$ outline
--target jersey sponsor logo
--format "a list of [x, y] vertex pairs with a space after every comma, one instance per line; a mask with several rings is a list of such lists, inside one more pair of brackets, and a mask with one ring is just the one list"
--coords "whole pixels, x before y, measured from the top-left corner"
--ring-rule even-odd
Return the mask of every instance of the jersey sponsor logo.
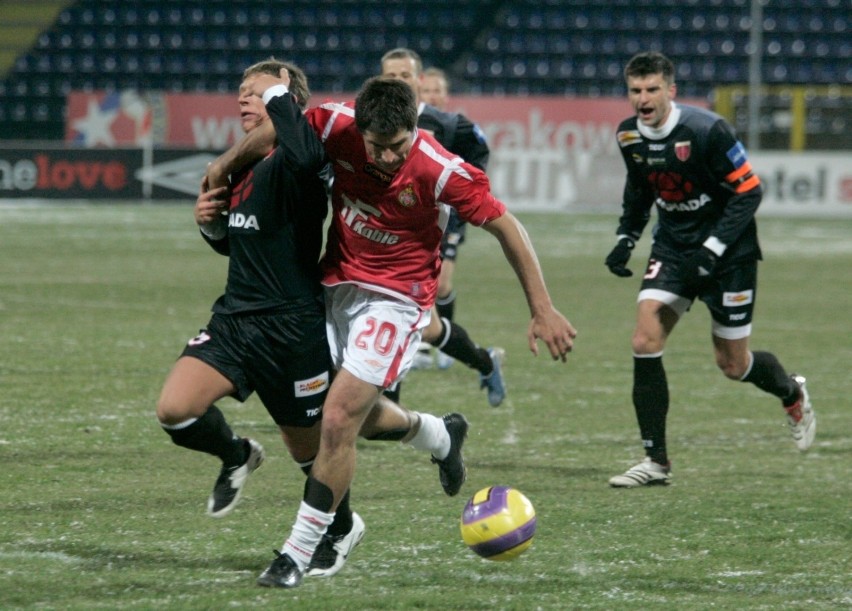
[[684, 162], [688, 160], [691, 154], [691, 141], [686, 141], [684, 142], [676, 142], [674, 146], [675, 154], [677, 158], [682, 162]]
[[228, 226], [236, 228], [260, 230], [258, 221], [255, 215], [247, 215], [240, 213], [233, 213], [233, 212], [228, 215]]
[[735, 168], [738, 168], [747, 162], [747, 155], [744, 147], [741, 142], [737, 141], [734, 146], [729, 149], [726, 153], [727, 156]]
[[410, 208], [416, 205], [417, 202], [417, 198], [412, 185], [409, 185], [400, 192], [398, 196], [398, 201], [403, 207]]
[[377, 243], [386, 244], [395, 244], [399, 242], [399, 237], [389, 232], [371, 227], [367, 225], [367, 221], [372, 216], [379, 217], [383, 216], [380, 210], [363, 202], [358, 199], [352, 200], [344, 194], [342, 197], [344, 205], [340, 212], [344, 224], [359, 235]]
[[393, 175], [388, 174], [384, 172], [372, 164], [367, 162], [364, 167], [365, 173], [385, 184], [390, 184], [393, 180]]
[[617, 140], [620, 147], [624, 148], [631, 145], [638, 144], [642, 139], [640, 132], [637, 130], [629, 130], [627, 131], [621, 131], [617, 133]]
[[753, 290], [745, 290], [747, 291], [731, 292], [724, 292], [722, 300], [725, 307], [734, 307], [747, 305], [753, 303]]
[[648, 180], [651, 186], [657, 193], [660, 199], [666, 202], [683, 202], [688, 200], [693, 195], [694, 185], [682, 175], [676, 172], [658, 171], [653, 171], [648, 176]]
[[300, 380], [294, 382], [294, 389], [295, 397], [306, 397], [318, 394], [326, 390], [329, 385], [329, 373], [326, 371], [319, 375], [308, 379]]
[[712, 200], [707, 194], [702, 194], [699, 198], [673, 202], [667, 201], [660, 197], [656, 199], [655, 204], [657, 207], [668, 212], [676, 211], [683, 212], [687, 212], [694, 211], [699, 209]]
[[203, 344], [212, 339], [210, 335], [205, 331], [201, 331], [197, 336], [189, 340], [188, 343], [189, 346], [195, 346]]
[[667, 145], [665, 144], [651, 143], [647, 146], [650, 151], [660, 151], [665, 150], [665, 149]]

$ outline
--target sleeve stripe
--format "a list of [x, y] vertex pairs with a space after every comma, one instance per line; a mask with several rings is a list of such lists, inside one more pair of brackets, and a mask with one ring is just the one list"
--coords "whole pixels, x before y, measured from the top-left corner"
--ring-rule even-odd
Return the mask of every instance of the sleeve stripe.
[[738, 168], [732, 172], [728, 174], [725, 178], [728, 182], [732, 183], [739, 179], [752, 170], [751, 163], [747, 161]]
[[738, 185], [735, 189], [736, 194], [743, 193], [748, 191], [756, 187], [761, 183], [757, 175], [751, 175], [750, 177]]

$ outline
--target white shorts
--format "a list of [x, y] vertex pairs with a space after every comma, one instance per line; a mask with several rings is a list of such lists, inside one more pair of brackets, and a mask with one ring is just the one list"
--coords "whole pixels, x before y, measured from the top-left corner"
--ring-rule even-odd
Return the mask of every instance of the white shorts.
[[337, 370], [343, 368], [362, 381], [384, 388], [391, 386], [405, 374], [411, 366], [419, 345], [423, 331], [429, 324], [432, 312], [379, 293], [367, 290], [353, 284], [341, 284], [325, 288], [326, 308], [326, 328], [333, 366]]

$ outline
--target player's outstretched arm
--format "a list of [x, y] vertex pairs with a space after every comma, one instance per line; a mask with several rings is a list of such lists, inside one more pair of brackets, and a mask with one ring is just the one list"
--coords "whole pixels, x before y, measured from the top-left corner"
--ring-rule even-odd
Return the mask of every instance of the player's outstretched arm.
[[536, 254], [524, 227], [508, 210], [504, 215], [487, 223], [483, 227], [497, 238], [501, 245], [505, 255], [519, 279], [525, 294], [532, 317], [528, 329], [529, 346], [534, 355], [538, 355], [537, 339], [541, 339], [547, 346], [554, 360], [559, 359], [566, 362], [567, 354], [573, 350], [573, 341], [577, 333], [573, 326], [553, 305], [546, 286]]
[[264, 120], [248, 133], [238, 142], [208, 165], [206, 174], [210, 188], [215, 188], [228, 185], [228, 176], [241, 168], [262, 158], [275, 146], [276, 132], [270, 120]]

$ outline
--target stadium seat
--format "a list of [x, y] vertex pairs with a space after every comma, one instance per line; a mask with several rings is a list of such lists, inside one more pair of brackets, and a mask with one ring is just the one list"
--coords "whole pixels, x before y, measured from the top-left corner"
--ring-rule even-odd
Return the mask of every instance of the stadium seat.
[[[39, 122], [46, 109], [62, 108], [67, 90], [96, 88], [99, 82], [110, 86], [200, 91], [233, 91], [235, 77], [246, 64], [271, 55], [292, 59], [308, 71], [314, 90], [354, 92], [365, 77], [377, 71], [379, 55], [393, 46], [408, 46], [420, 52], [426, 64], [447, 69], [457, 92], [514, 93], [565, 95], [624, 95], [622, 68], [631, 55], [643, 50], [661, 50], [676, 59], [680, 93], [706, 96], [719, 84], [748, 81], [750, 0], [526, 0], [498, 5], [482, 0], [396, 1], [388, 4], [367, 0], [327, 1], [285, 0], [146, 0], [142, 2], [79, 0], [60, 12], [56, 22], [16, 59], [0, 90], [14, 94], [0, 96], [0, 116], [13, 120], [22, 115]], [[847, 83], [851, 80], [848, 0], [791, 0], [763, 5], [764, 46], [763, 79], [770, 83]], [[23, 89], [48, 105], [28, 109], [14, 92]], [[33, 89], [32, 74], [49, 84]]]

